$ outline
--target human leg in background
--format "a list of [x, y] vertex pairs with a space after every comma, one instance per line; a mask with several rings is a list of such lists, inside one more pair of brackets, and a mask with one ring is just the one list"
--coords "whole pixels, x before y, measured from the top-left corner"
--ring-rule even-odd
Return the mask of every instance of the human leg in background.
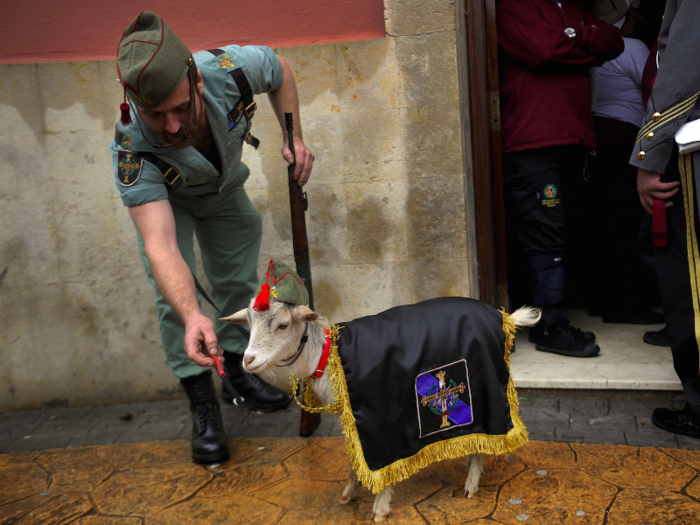
[[585, 285], [592, 291], [588, 298], [589, 313], [601, 315], [604, 323], [645, 324], [659, 324], [665, 322], [664, 316], [643, 306], [642, 300], [644, 295], [637, 270], [640, 263], [638, 241], [644, 211], [639, 200], [636, 187], [636, 167], [629, 165], [629, 154], [635, 143], [638, 127], [623, 121], [611, 118], [594, 117], [598, 142], [597, 154], [593, 157], [586, 197], [586, 211], [590, 262], [588, 266], [593, 269], [593, 278]]
[[530, 339], [535, 342], [538, 350], [570, 356], [589, 357], [597, 354], [599, 350], [594, 334], [584, 332], [570, 325], [567, 311], [564, 307], [564, 278], [567, 219], [572, 210], [565, 207], [566, 184], [563, 174], [567, 177], [582, 177], [582, 173], [572, 166], [572, 158], [579, 158], [580, 148], [564, 147], [552, 147], [508, 154], [504, 156], [504, 178], [506, 193], [511, 204], [517, 211], [517, 222], [507, 226], [516, 229], [518, 238], [524, 244], [533, 281], [532, 305], [543, 308], [543, 318], [539, 325], [531, 330]]

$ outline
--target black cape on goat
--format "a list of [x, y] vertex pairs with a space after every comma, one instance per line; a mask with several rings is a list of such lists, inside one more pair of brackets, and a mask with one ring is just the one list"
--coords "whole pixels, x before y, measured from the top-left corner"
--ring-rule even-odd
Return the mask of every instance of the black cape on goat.
[[[465, 456], [474, 453], [497, 454], [508, 452], [527, 442], [527, 433], [519, 416], [517, 394], [510, 374], [509, 360], [515, 326], [511, 316], [479, 301], [465, 298], [441, 298], [393, 308], [376, 315], [334, 325], [331, 331], [333, 341], [328, 370], [333, 384], [336, 401], [323, 410], [340, 413], [350, 460], [362, 484], [376, 494], [388, 485], [404, 479], [435, 461]], [[320, 404], [313, 396], [307, 396], [311, 406], [318, 409]]]

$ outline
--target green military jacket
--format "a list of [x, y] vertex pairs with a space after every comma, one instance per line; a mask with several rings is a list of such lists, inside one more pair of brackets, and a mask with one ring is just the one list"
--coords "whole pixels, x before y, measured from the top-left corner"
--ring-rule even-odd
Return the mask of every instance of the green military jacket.
[[[116, 185], [120, 192], [124, 205], [129, 207], [169, 198], [169, 194], [187, 197], [219, 193], [226, 186], [243, 184], [250, 174], [249, 169], [241, 160], [242, 148], [248, 124], [245, 113], [241, 114], [241, 95], [238, 85], [230, 73], [234, 69], [241, 68], [254, 94], [277, 90], [282, 84], [282, 69], [278, 58], [269, 47], [257, 46], [242, 47], [233, 45], [221, 48], [222, 53], [216, 55], [208, 51], [202, 51], [194, 55], [194, 59], [202, 74], [204, 85], [204, 102], [214, 139], [221, 158], [221, 174], [195, 147], [161, 149], [155, 148], [144, 139], [144, 132], [152, 142], [161, 142], [143, 123], [135, 120], [141, 118], [132, 104], [132, 123], [126, 126], [117, 122], [115, 138], [111, 146]], [[163, 174], [169, 165], [177, 169], [166, 176], [172, 181], [179, 174], [179, 182], [173, 185], [167, 184]]]

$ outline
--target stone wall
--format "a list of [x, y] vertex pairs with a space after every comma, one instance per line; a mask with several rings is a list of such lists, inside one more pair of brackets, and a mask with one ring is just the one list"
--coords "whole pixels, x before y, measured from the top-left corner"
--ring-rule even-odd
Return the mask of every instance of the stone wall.
[[[114, 186], [109, 151], [121, 93], [111, 60], [87, 62], [1, 65], [0, 73], [0, 215], [0, 411], [52, 406], [95, 405], [181, 397], [178, 384], [167, 368], [159, 340], [153, 292], [144, 275], [131, 222]], [[397, 305], [443, 295], [471, 295], [469, 274], [473, 271], [468, 230], [466, 152], [458, 64], [459, 34], [452, 0], [385, 0], [387, 37], [382, 39], [282, 48], [276, 51], [290, 62], [298, 83], [305, 140], [318, 157], [307, 189], [310, 205], [307, 220], [317, 309], [332, 320], [342, 321]], [[246, 186], [265, 223], [261, 269], [272, 256], [293, 263], [285, 165], [280, 156], [282, 134], [265, 97], [261, 95], [253, 129], [263, 144], [257, 152], [247, 147], [244, 157], [253, 174]]]

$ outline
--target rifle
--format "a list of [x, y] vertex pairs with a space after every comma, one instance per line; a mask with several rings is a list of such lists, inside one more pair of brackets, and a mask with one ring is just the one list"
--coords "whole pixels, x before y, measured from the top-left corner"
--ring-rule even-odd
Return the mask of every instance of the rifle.
[[[294, 256], [297, 273], [305, 286], [309, 295], [309, 307], [315, 311], [313, 295], [308, 242], [305, 218], [305, 213], [308, 208], [308, 200], [307, 195], [298, 184], [294, 178], [294, 174], [296, 163], [293, 135], [293, 117], [291, 112], [285, 112], [285, 121], [288, 138], [288, 146], [292, 154], [294, 162], [288, 166], [288, 178], [290, 201], [293, 244]], [[300, 426], [300, 435], [306, 437], [311, 435], [313, 431], [320, 423], [320, 414], [302, 411]]]

